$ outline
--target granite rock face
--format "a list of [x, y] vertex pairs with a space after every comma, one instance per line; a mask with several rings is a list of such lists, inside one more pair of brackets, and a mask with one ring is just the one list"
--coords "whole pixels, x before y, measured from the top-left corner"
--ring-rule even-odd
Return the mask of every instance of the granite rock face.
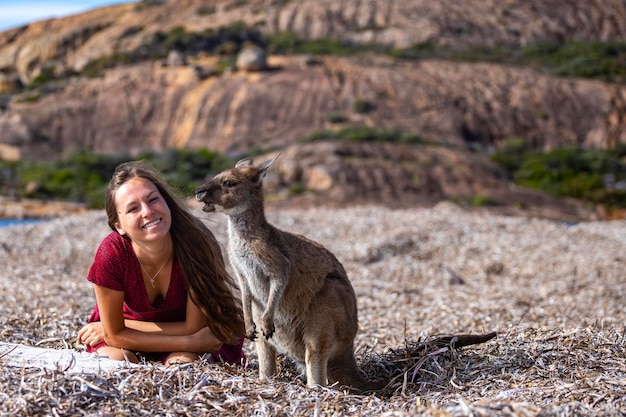
[[[108, 70], [103, 78], [78, 78], [56, 91], [32, 100], [14, 100], [0, 118], [3, 133], [0, 142], [20, 147], [24, 157], [41, 158], [83, 148], [106, 153], [134, 152], [143, 149], [162, 149], [170, 147], [206, 148], [227, 153], [243, 153], [252, 146], [269, 148], [293, 144], [316, 132], [358, 125], [384, 130], [397, 130], [414, 133], [428, 141], [461, 147], [499, 148], [508, 137], [523, 137], [537, 149], [548, 149], [567, 144], [602, 148], [626, 142], [626, 87], [587, 80], [557, 78], [539, 74], [531, 70], [488, 64], [453, 63], [444, 61], [396, 62], [386, 58], [342, 57], [319, 57], [316, 65], [305, 65], [302, 57], [270, 57], [268, 64], [273, 70], [251, 72], [239, 71], [206, 78], [199, 77], [189, 66], [163, 66], [155, 62]], [[358, 102], [370, 104], [371, 110], [362, 113], [357, 107]], [[342, 123], [333, 123], [336, 116], [342, 117]]]
[[[269, 71], [253, 74], [227, 72], [221, 75], [188, 62], [185, 56], [177, 56], [177, 65], [143, 63], [110, 69], [100, 78], [87, 78], [81, 73], [91, 61], [140, 51], [153, 37], [183, 26], [187, 32], [209, 31], [242, 23], [263, 33], [292, 32], [305, 39], [341, 39], [343, 43], [380, 44], [400, 48], [422, 43], [466, 47], [473, 46], [506, 47], [544, 41], [618, 41], [626, 39], [626, 1], [591, 2], [527, 1], [452, 1], [310, 0], [294, 2], [254, 0], [238, 6], [228, 1], [214, 1], [210, 7], [198, 0], [129, 3], [105, 7], [65, 18], [45, 20], [0, 33], [0, 72], [7, 88], [18, 83], [27, 85], [43, 73], [65, 76], [65, 82], [49, 83], [37, 92], [16, 96], [0, 115], [1, 143], [17, 146], [25, 158], [58, 155], [74, 148], [89, 148], [99, 153], [174, 146], [207, 147], [220, 151], [237, 152], [256, 146], [283, 146], [330, 125], [328, 120], [338, 115], [349, 123], [414, 132], [430, 141], [463, 145], [498, 146], [505, 137], [517, 136], [525, 138], [536, 147], [546, 149], [567, 143], [604, 148], [625, 141], [626, 94], [622, 86], [590, 81], [549, 77], [530, 70], [496, 65], [435, 61], [399, 62], [380, 56], [341, 58], [316, 56], [312, 66], [306, 57], [267, 57], [264, 64], [253, 63], [254, 71], [266, 67]], [[365, 113], [355, 111], [355, 103], [366, 101], [372, 110]]]
[[[113, 155], [171, 148], [209, 149], [235, 156], [252, 149], [297, 149], [299, 153], [336, 152], [325, 147], [303, 145], [309, 135], [356, 125], [387, 131], [409, 132], [433, 146], [421, 146], [418, 151], [405, 151], [403, 163], [422, 167], [402, 193], [407, 199], [466, 198], [480, 194], [511, 203], [517, 201], [498, 184], [507, 184], [502, 172], [472, 153], [471, 149], [489, 150], [502, 148], [509, 137], [523, 137], [531, 147], [545, 150], [567, 144], [604, 149], [626, 141], [626, 86], [595, 81], [549, 76], [533, 69], [494, 64], [427, 60], [402, 61], [375, 53], [352, 56], [266, 56], [264, 65], [218, 72], [210, 57], [170, 55], [168, 59], [120, 65], [89, 77], [83, 72], [91, 61], [138, 51], [152, 39], [182, 26], [188, 33], [213, 30], [243, 23], [264, 33], [292, 32], [305, 39], [336, 39], [345, 44], [376, 44], [399, 48], [429, 43], [456, 47], [515, 47], [543, 41], [622, 41], [626, 39], [626, 0], [600, 2], [525, 0], [498, 1], [352, 0], [306, 0], [302, 1], [252, 0], [241, 6], [228, 1], [179, 0], [130, 3], [106, 7], [60, 19], [50, 19], [0, 33], [0, 71], [4, 92], [0, 97], [0, 158], [51, 159], [80, 148]], [[353, 200], [355, 196], [377, 200], [362, 190], [348, 191], [352, 180], [405, 185], [404, 170], [390, 164], [370, 170], [370, 156], [352, 152], [363, 168], [321, 163], [307, 171], [306, 185], [329, 198]], [[11, 95], [11, 85], [27, 85], [46, 73], [55, 75], [57, 80]], [[360, 153], [391, 152], [392, 145], [381, 145], [379, 150]], [[332, 154], [319, 154], [320, 161], [332, 160]], [[436, 173], [453, 170], [455, 179]], [[338, 183], [347, 186], [338, 194]]]
[[180, 25], [192, 32], [219, 28], [240, 21], [265, 33], [290, 31], [306, 39], [327, 38], [363, 43], [375, 43], [403, 47], [426, 42], [460, 46], [478, 45], [499, 46], [523, 45], [543, 40], [601, 40], [624, 39], [626, 35], [626, 3], [622, 0], [595, 2], [576, 1], [566, 2], [556, 0], [466, 1], [445, 0], [434, 2], [426, 0], [306, 0], [302, 1], [252, 0], [238, 6], [229, 0], [215, 0], [209, 8], [203, 0], [165, 0], [154, 2], [129, 3], [100, 8], [79, 15], [33, 23], [27, 26], [13, 29], [0, 34], [0, 71], [17, 70], [23, 81], [31, 80], [43, 67], [53, 64], [61, 68], [79, 70], [91, 59], [135, 50], [157, 32], [165, 33]]

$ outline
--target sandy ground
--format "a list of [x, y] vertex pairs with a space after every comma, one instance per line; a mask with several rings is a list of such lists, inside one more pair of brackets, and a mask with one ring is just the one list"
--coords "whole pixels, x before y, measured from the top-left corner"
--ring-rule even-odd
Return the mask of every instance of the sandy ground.
[[[500, 216], [487, 213], [469, 213], [447, 202], [430, 209], [394, 210], [376, 207], [359, 207], [342, 209], [268, 210], [267, 217], [277, 227], [307, 236], [327, 246], [344, 264], [358, 296], [360, 332], [356, 340], [357, 359], [363, 364], [374, 355], [382, 355], [405, 346], [407, 339], [420, 339], [439, 334], [498, 331], [498, 339], [476, 348], [454, 370], [457, 379], [474, 388], [457, 389], [453, 378], [425, 391], [417, 382], [403, 396], [396, 393], [386, 402], [360, 407], [361, 414], [443, 412], [462, 416], [466, 410], [492, 410], [506, 399], [511, 416], [521, 409], [528, 415], [569, 413], [573, 400], [581, 414], [624, 411], [625, 376], [623, 328], [626, 318], [626, 221], [580, 223], [573, 225], [538, 219]], [[85, 276], [98, 243], [109, 232], [103, 212], [95, 211], [35, 224], [0, 229], [0, 342], [57, 349], [82, 349], [74, 345], [75, 334], [90, 314], [94, 301], [92, 289]], [[556, 349], [570, 343], [563, 353], [572, 356], [571, 343], [590, 350], [572, 365], [569, 376], [555, 375], [558, 362], [548, 363], [541, 343], [558, 339]], [[538, 397], [537, 387], [552, 383], [556, 377], [561, 385], [588, 383], [599, 387], [604, 380], [612, 390], [606, 395], [577, 384], [583, 399], [569, 398], [546, 390]], [[605, 357], [605, 368], [589, 372], [591, 358], [609, 338], [616, 351]], [[224, 216], [197, 212], [206, 221], [222, 243], [227, 242]], [[486, 363], [499, 370], [481, 379], [475, 375]], [[294, 398], [310, 398], [306, 387], [299, 380]], [[527, 368], [507, 362], [513, 353], [530, 363]], [[3, 412], [25, 411], [13, 403], [6, 403]], [[256, 360], [252, 342], [246, 345], [251, 364]], [[545, 366], [546, 374], [535, 374], [540, 365]], [[319, 415], [334, 415], [322, 407]], [[451, 370], [438, 362], [444, 373]], [[8, 363], [0, 358], [0, 368]]]

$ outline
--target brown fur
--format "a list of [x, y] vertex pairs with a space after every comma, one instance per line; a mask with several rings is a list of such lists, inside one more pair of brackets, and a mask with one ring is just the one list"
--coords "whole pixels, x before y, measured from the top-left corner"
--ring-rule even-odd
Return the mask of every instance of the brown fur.
[[196, 190], [196, 198], [206, 204], [202, 210], [223, 212], [229, 217], [229, 259], [238, 277], [241, 288], [247, 337], [252, 340], [256, 338], [258, 328], [262, 334], [257, 339], [257, 348], [261, 378], [276, 373], [276, 354], [281, 353], [293, 358], [305, 372], [308, 386], [337, 383], [361, 390], [380, 389], [380, 384], [373, 383], [362, 377], [357, 367], [353, 352], [353, 343], [357, 330], [357, 308], [355, 294], [343, 266], [332, 253], [319, 244], [304, 237], [280, 230], [268, 223], [264, 215], [262, 181], [269, 168], [276, 158], [254, 166], [252, 160], [248, 158], [238, 162], [235, 168], [221, 172]]

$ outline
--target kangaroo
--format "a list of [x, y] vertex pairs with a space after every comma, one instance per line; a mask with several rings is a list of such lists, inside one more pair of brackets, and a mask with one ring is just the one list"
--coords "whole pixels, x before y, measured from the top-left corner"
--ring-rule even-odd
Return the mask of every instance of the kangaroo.
[[[203, 212], [222, 212], [228, 216], [228, 251], [229, 259], [240, 283], [247, 339], [256, 340], [260, 377], [265, 378], [276, 373], [276, 355], [280, 352], [295, 360], [300, 370], [305, 373], [308, 386], [337, 383], [361, 390], [380, 389], [380, 384], [373, 383], [361, 376], [356, 364], [353, 345], [357, 330], [357, 306], [354, 290], [342, 265], [333, 254], [319, 244], [304, 237], [280, 230], [268, 223], [265, 217], [262, 181], [278, 156], [255, 167], [251, 158], [241, 159], [234, 167], [215, 176], [196, 190], [196, 199], [204, 203]], [[263, 337], [257, 337], [257, 325]]]
[[[387, 381], [373, 382], [363, 377], [357, 367], [354, 355], [354, 341], [357, 331], [357, 306], [355, 294], [344, 267], [335, 256], [321, 245], [303, 236], [280, 230], [267, 222], [264, 212], [263, 179], [278, 156], [255, 166], [251, 158], [242, 159], [232, 168], [222, 172], [207, 181], [196, 190], [196, 199], [204, 203], [203, 212], [223, 212], [228, 218], [228, 257], [240, 284], [247, 339], [256, 340], [260, 378], [266, 378], [276, 373], [276, 357], [278, 352], [292, 358], [305, 375], [308, 386], [338, 384], [359, 391], [375, 391], [384, 387]], [[478, 343], [491, 338], [469, 335], [469, 339], [455, 338], [456, 346]], [[257, 338], [257, 327], [263, 336]]]

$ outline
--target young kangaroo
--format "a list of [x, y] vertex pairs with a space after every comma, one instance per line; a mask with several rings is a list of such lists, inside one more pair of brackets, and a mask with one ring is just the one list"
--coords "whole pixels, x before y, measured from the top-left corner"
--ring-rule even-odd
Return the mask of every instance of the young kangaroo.
[[[258, 326], [262, 334], [256, 342], [261, 379], [276, 373], [276, 354], [281, 353], [293, 358], [305, 373], [308, 386], [337, 383], [361, 391], [371, 391], [383, 388], [387, 382], [372, 382], [363, 377], [357, 368], [353, 350], [354, 339], [357, 331], [357, 307], [355, 294], [344, 268], [334, 255], [319, 244], [304, 237], [280, 230], [268, 223], [265, 217], [262, 181], [277, 156], [256, 166], [250, 158], [240, 160], [234, 167], [215, 176], [196, 190], [196, 199], [204, 203], [203, 210], [207, 212], [222, 212], [228, 216], [228, 249], [229, 259], [240, 283], [247, 337], [255, 341]], [[494, 332], [486, 335], [460, 335], [435, 339], [437, 345], [452, 345], [459, 347], [484, 342], [496, 336]]]
[[227, 214], [229, 239], [228, 248], [229, 259], [240, 283], [247, 337], [254, 341], [258, 327], [263, 335], [256, 340], [261, 378], [268, 377], [276, 372], [276, 354], [281, 353], [293, 358], [305, 372], [308, 386], [337, 383], [360, 390], [374, 390], [382, 387], [363, 378], [357, 368], [353, 352], [353, 343], [357, 330], [357, 307], [355, 294], [343, 266], [334, 255], [319, 244], [304, 237], [279, 230], [267, 222], [264, 212], [262, 181], [275, 158], [255, 166], [249, 157], [240, 161], [234, 167], [215, 176], [196, 190], [196, 199], [205, 203], [203, 210], [207, 212], [217, 211]]

